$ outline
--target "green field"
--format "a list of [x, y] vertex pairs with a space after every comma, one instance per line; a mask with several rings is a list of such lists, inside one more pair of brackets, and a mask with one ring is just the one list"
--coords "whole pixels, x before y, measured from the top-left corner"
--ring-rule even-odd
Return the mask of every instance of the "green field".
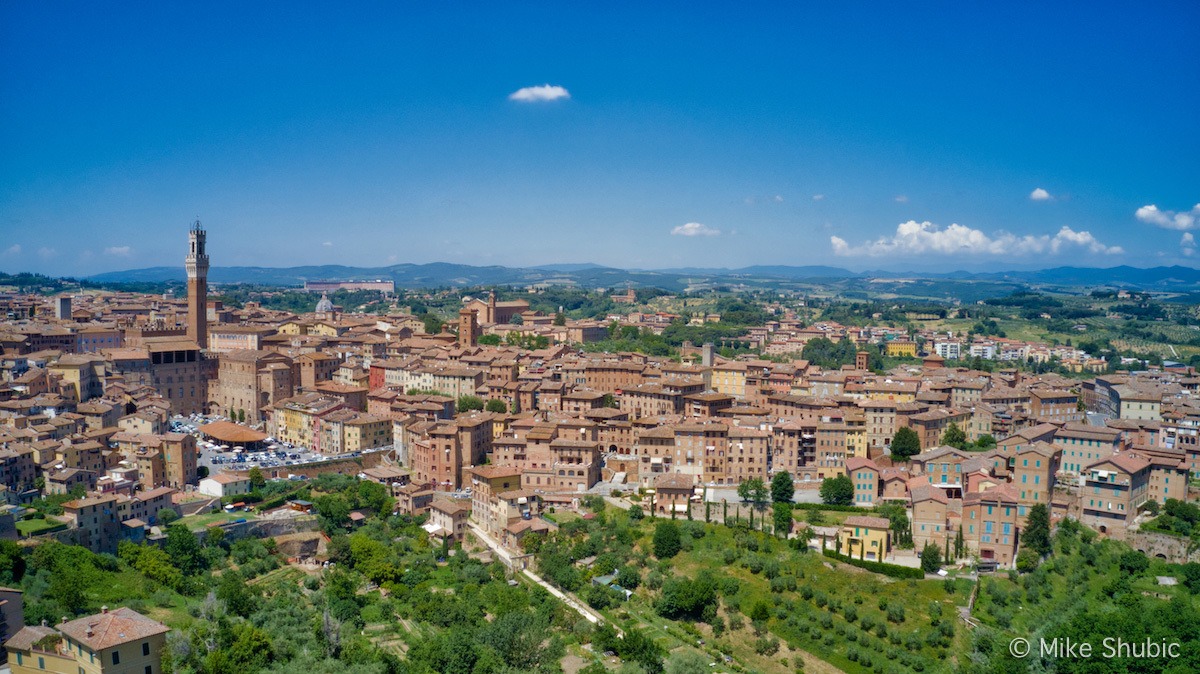
[[236, 521], [238, 519], [250, 519], [254, 515], [251, 513], [229, 513], [222, 511], [207, 513], [188, 516], [180, 519], [179, 522], [186, 525], [193, 530], [201, 530], [209, 527]]
[[16, 528], [22, 536], [32, 536], [44, 533], [66, 529], [68, 524], [52, 518], [36, 519], [23, 520], [16, 522]]

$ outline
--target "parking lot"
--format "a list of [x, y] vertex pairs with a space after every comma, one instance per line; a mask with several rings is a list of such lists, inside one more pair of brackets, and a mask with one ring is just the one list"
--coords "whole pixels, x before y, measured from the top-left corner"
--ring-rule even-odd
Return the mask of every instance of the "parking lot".
[[205, 466], [211, 474], [226, 468], [240, 470], [256, 466], [263, 468], [285, 468], [289, 466], [330, 461], [335, 459], [358, 456], [358, 452], [333, 456], [328, 456], [286, 443], [277, 442], [274, 438], [267, 438], [266, 448], [260, 451], [246, 451], [240, 447], [211, 443], [202, 438], [199, 428], [205, 424], [217, 421], [228, 421], [226, 417], [215, 415], [177, 415], [171, 419], [171, 431], [197, 436], [198, 466]]

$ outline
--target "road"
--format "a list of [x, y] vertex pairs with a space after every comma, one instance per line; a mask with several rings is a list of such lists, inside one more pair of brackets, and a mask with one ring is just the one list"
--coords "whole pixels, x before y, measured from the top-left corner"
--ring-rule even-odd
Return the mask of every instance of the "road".
[[[570, 594], [563, 592], [527, 568], [520, 572], [533, 582], [542, 587], [590, 622], [594, 624], [605, 622], [604, 617]], [[513, 567], [513, 558], [510, 552], [474, 523], [468, 523], [469, 530], [495, 554], [499, 557], [511, 568]], [[619, 636], [623, 636], [622, 631], [614, 625]]]

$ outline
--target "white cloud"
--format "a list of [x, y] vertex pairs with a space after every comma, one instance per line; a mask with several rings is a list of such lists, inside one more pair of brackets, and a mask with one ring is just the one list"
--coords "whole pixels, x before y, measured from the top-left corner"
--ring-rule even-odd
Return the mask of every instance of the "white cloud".
[[57, 255], [57, 251], [53, 248], [43, 247], [38, 250], [38, 255], [44, 259], [50, 258]]
[[20, 254], [22, 250], [22, 246], [19, 244], [14, 244], [4, 251], [4, 255], [16, 255]]
[[103, 250], [105, 255], [123, 257], [127, 257], [131, 254], [132, 250], [130, 246], [127, 245], [123, 246], [117, 246], [107, 247]]
[[1190, 211], [1180, 212], [1158, 209], [1156, 205], [1151, 204], [1136, 209], [1135, 218], [1145, 223], [1169, 229], [1186, 230], [1194, 228], [1200, 218], [1200, 204], [1196, 204]]
[[720, 230], [697, 222], [691, 222], [675, 227], [670, 231], [671, 235], [692, 237], [697, 236], [716, 236], [720, 234]]
[[906, 195], [897, 195], [894, 199], [895, 202], [900, 203], [906, 203], [909, 201], [909, 197]]
[[326, 241], [321, 244], [321, 245], [325, 247], [332, 247], [333, 245], [332, 241]]
[[1098, 241], [1090, 232], [1073, 230], [1064, 226], [1054, 235], [1033, 235], [1017, 236], [1003, 231], [990, 236], [979, 230], [956, 224], [941, 228], [929, 222], [908, 221], [897, 226], [895, 235], [867, 242], [859, 246], [851, 246], [841, 237], [831, 236], [830, 240], [835, 255], [876, 257], [898, 255], [940, 254], [1013, 256], [1037, 254], [1056, 254], [1065, 248], [1078, 247], [1095, 254], [1119, 254], [1125, 252], [1120, 246], [1108, 246]]
[[545, 84], [538, 86], [533, 86], [521, 88], [509, 95], [508, 99], [513, 101], [526, 102], [534, 102], [551, 101], [563, 98], [570, 98], [570, 93], [563, 86]]
[[823, 194], [815, 194], [811, 197], [813, 201], [821, 201], [825, 199], [825, 195]]
[[1180, 243], [1181, 251], [1184, 255], [1189, 257], [1194, 255], [1196, 251], [1195, 239], [1192, 233], [1186, 231], [1181, 237]]
[[782, 203], [784, 200], [783, 196], [776, 194], [773, 198], [776, 203]]
[[1034, 201], [1048, 201], [1053, 199], [1052, 195], [1046, 190], [1040, 187], [1036, 188], [1030, 193], [1029, 198]]

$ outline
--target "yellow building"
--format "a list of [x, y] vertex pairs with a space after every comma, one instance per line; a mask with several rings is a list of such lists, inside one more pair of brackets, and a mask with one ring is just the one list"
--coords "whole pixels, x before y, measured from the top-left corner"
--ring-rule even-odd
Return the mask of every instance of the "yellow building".
[[26, 625], [5, 644], [8, 655], [8, 664], [13, 674], [41, 674], [45, 672], [60, 674], [161, 674], [163, 654], [168, 627], [128, 608], [111, 611], [103, 608], [102, 613], [59, 624], [56, 628]]
[[747, 371], [747, 364], [738, 362], [727, 362], [713, 367], [711, 388], [715, 391], [741, 399], [745, 398]]
[[844, 521], [839, 539], [838, 552], [851, 558], [869, 561], [882, 561], [890, 551], [891, 536], [889, 520], [885, 518], [865, 516], [851, 516]]
[[862, 413], [855, 411], [847, 413], [843, 420], [845, 427], [845, 445], [847, 458], [856, 457], [869, 458], [866, 418]]
[[345, 422], [343, 428], [344, 436], [342, 444], [344, 452], [356, 452], [391, 445], [393, 441], [392, 432], [392, 422], [390, 418], [377, 415], [365, 414], [359, 414], [351, 421]]
[[894, 340], [887, 343], [886, 348], [886, 354], [890, 357], [916, 357], [917, 353], [917, 345], [914, 341], [906, 340]]

